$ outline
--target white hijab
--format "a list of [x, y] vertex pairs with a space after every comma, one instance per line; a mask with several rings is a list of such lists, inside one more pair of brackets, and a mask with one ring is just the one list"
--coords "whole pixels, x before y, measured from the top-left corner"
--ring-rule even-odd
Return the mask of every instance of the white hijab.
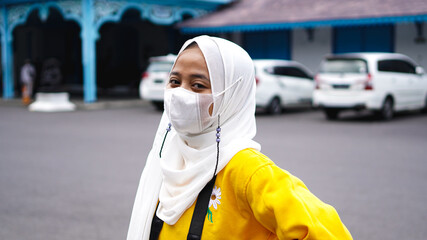
[[[186, 135], [178, 134], [172, 127], [172, 131], [168, 133], [164, 145], [161, 159], [159, 154], [169, 121], [167, 116], [164, 112], [154, 140], [153, 146], [148, 156], [146, 164], [142, 174], [136, 196], [127, 237], [128, 240], [144, 240], [149, 239], [151, 224], [158, 200], [160, 202], [156, 215], [169, 225], [174, 225], [185, 211], [195, 202], [200, 192], [213, 176], [217, 157], [216, 137], [217, 119], [211, 127], [196, 135]], [[247, 53], [236, 44], [220, 38], [205, 36], [200, 36], [189, 40], [182, 47], [177, 58], [191, 43], [196, 42], [203, 54], [209, 71], [213, 97], [224, 91], [224, 93], [214, 98], [214, 105], [212, 116], [220, 116], [221, 138], [219, 150], [219, 160], [216, 174], [222, 170], [236, 153], [243, 149], [250, 148], [260, 150], [260, 145], [251, 139], [256, 135], [255, 110], [255, 77], [253, 62]]]

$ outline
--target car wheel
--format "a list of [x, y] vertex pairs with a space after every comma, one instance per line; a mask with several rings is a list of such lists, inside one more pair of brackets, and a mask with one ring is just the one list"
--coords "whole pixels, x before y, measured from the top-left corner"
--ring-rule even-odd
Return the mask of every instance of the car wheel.
[[383, 120], [387, 121], [392, 119], [394, 115], [393, 105], [393, 100], [389, 97], [387, 98], [386, 98], [379, 113], [380, 118]]
[[278, 97], [274, 97], [276, 98], [273, 98], [267, 108], [269, 114], [273, 115], [277, 115], [281, 113], [282, 110], [281, 105], [280, 99]]
[[157, 109], [155, 110], [162, 111], [164, 110], [164, 103], [160, 101], [154, 101], [152, 102], [153, 106]]
[[339, 114], [339, 110], [335, 109], [324, 109], [324, 111], [325, 115], [328, 120], [334, 120], [338, 119]]

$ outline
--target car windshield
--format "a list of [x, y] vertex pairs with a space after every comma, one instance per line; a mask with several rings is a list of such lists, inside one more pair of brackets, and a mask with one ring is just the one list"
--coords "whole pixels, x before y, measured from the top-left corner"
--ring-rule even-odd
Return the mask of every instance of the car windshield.
[[170, 72], [171, 69], [173, 64], [172, 62], [154, 62], [152, 63], [151, 63], [147, 70], [147, 71], [152, 72]]
[[321, 73], [367, 73], [367, 65], [365, 61], [360, 59], [328, 59], [322, 63], [320, 70]]

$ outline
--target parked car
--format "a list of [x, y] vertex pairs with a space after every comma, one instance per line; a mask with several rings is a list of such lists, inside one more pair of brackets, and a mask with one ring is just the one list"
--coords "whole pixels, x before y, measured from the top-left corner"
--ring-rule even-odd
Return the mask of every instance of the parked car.
[[395, 112], [407, 110], [427, 108], [427, 77], [423, 69], [411, 59], [405, 55], [394, 53], [350, 53], [348, 54], [332, 55], [325, 57], [321, 63], [319, 73], [315, 76], [316, 86], [313, 97], [314, 105], [322, 108], [325, 114], [328, 119], [337, 119], [341, 111], [348, 110], [357, 110], [366, 109], [375, 112], [383, 119], [388, 120], [392, 118]]
[[265, 109], [269, 114], [279, 114], [282, 110], [282, 108], [297, 107], [311, 107], [312, 97], [314, 86], [312, 74], [309, 69], [304, 66], [300, 63], [294, 61], [265, 59], [263, 60], [254, 60], [256, 75], [257, 88], [256, 93], [256, 103], [257, 107]]
[[168, 54], [170, 55], [163, 56], [151, 57], [149, 60], [149, 65], [146, 71], [142, 74], [142, 78], [140, 82], [139, 90], [140, 96], [143, 99], [150, 101], [158, 110], [162, 110], [163, 108], [164, 89], [169, 79], [169, 73], [171, 69], [176, 58], [176, 55]]

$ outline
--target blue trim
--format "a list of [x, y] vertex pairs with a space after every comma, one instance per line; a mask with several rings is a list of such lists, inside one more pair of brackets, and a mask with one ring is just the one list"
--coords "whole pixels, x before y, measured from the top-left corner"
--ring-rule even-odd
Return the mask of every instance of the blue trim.
[[181, 27], [181, 32], [190, 34], [195, 33], [208, 33], [223, 32], [246, 31], [254, 31], [277, 30], [283, 29], [304, 28], [314, 27], [331, 26], [355, 26], [360, 25], [383, 24], [390, 24], [402, 22], [423, 22], [427, 21], [427, 14], [423, 15], [408, 16], [388, 17], [373, 18], [353, 19], [340, 19], [336, 20], [314, 21], [300, 22], [288, 23], [290, 22], [277, 23], [237, 25], [222, 26], [214, 27]]
[[[199, 8], [212, 11], [218, 8], [219, 6], [229, 4], [237, 0], [114, 0], [120, 2], [143, 4], [150, 4], [168, 6], [175, 6], [193, 8]], [[48, 0], [0, 0], [0, 6], [10, 6], [22, 4], [42, 4], [48, 2], [53, 2]], [[82, 2], [85, 0], [81, 0]], [[108, 1], [109, 0], [103, 0]]]
[[4, 24], [3, 29], [4, 33], [1, 37], [2, 57], [3, 79], [3, 99], [10, 99], [14, 97], [14, 92], [13, 87], [14, 83], [13, 79], [13, 61], [12, 40], [9, 34], [7, 34], [9, 31], [8, 20], [7, 15], [8, 17], [8, 12], [6, 7], [2, 7], [3, 21]]
[[13, 5], [26, 3], [30, 3], [41, 2], [40, 0], [3, 0], [0, 2], [0, 6], [8, 5], [12, 5], [13, 3]]
[[[133, 0], [136, 2], [140, 2], [149, 3], [164, 4], [191, 3], [196, 4], [200, 3], [215, 4], [219, 5], [222, 4], [227, 4], [232, 2], [235, 0], [150, 0], [141, 1], [139, 0]], [[33, 3], [38, 2], [42, 2], [42, 0], [1, 0], [0, 5], [0, 6], [14, 4]], [[131, 2], [131, 0], [118, 0], [120, 1], [124, 1]]]

